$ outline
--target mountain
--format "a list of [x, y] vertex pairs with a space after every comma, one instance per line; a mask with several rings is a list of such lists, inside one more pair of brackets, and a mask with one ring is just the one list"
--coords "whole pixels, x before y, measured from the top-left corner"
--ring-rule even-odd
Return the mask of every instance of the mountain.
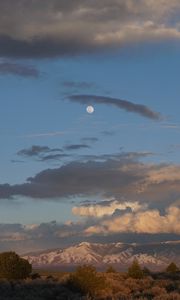
[[31, 253], [24, 256], [23, 257], [28, 260], [35, 267], [62, 267], [60, 268], [74, 267], [81, 264], [90, 264], [94, 265], [98, 268], [105, 268], [109, 265], [113, 265], [117, 268], [126, 269], [132, 262], [136, 258], [142, 266], [148, 267], [154, 270], [163, 268], [167, 266], [172, 261], [179, 265], [180, 265], [180, 241], [173, 242], [169, 241], [165, 242], [150, 244], [134, 244], [117, 243], [103, 244], [82, 242], [80, 244], [62, 249], [49, 250], [42, 252]]

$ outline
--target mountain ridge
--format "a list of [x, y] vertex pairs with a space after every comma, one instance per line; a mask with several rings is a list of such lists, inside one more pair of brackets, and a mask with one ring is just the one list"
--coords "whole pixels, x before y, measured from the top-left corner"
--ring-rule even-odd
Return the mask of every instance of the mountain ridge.
[[134, 259], [138, 259], [139, 263], [143, 266], [149, 267], [154, 270], [160, 268], [166, 267], [173, 260], [176, 264], [180, 265], [180, 241], [166, 241], [166, 242], [143, 244], [137, 243], [120, 243], [122, 242], [105, 244], [95, 243], [82, 242], [78, 244], [64, 248], [60, 248], [47, 250], [38, 252], [32, 252], [23, 256], [23, 258], [28, 259], [31, 264], [35, 267], [52, 267], [69, 266], [74, 267], [81, 264], [91, 264], [97, 267], [105, 267], [109, 265], [116, 265], [116, 267], [124, 269], [130, 265]]

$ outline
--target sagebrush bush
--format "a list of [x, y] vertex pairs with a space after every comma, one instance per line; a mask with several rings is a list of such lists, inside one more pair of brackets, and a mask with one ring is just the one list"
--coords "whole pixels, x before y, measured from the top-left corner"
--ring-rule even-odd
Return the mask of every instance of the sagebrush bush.
[[103, 288], [105, 284], [105, 280], [103, 276], [98, 275], [96, 270], [95, 267], [88, 265], [82, 265], [84, 266], [79, 266], [74, 273], [70, 275], [68, 280], [67, 281], [67, 285], [70, 289], [82, 293], [80, 294], [84, 294], [95, 295], [98, 290], [103, 289]]

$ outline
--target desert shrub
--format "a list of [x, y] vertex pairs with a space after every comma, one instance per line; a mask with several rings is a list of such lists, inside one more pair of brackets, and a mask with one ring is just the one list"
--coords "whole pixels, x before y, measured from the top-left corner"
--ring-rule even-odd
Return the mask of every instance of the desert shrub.
[[155, 286], [153, 287], [152, 287], [151, 291], [153, 296], [167, 295], [165, 294], [167, 294], [166, 289], [162, 287]]
[[50, 281], [54, 281], [54, 282], [58, 281], [58, 278], [53, 277], [55, 276], [50, 275], [46, 277], [46, 280]]
[[168, 286], [171, 282], [168, 278], [168, 280], [166, 279], [161, 279], [159, 280], [155, 280], [155, 286], [162, 287], [163, 288], [167, 288]]
[[143, 275], [143, 271], [140, 266], [137, 260], [135, 259], [130, 267], [129, 266], [128, 273], [128, 277], [130, 277], [135, 279], [139, 279], [143, 278], [144, 274]]
[[108, 273], [108, 275], [106, 277], [106, 286], [108, 286], [112, 293], [112, 294], [117, 296], [118, 295], [122, 297], [123, 296], [125, 296], [130, 295], [131, 291], [131, 289], [127, 286], [125, 285], [123, 280], [118, 277], [116, 279], [115, 276], [111, 276], [114, 274], [112, 273]]
[[179, 271], [179, 269], [175, 263], [173, 262], [171, 262], [166, 269], [166, 272], [171, 273], [175, 273]]
[[139, 291], [141, 288], [140, 281], [137, 279], [131, 278], [129, 278], [124, 281], [124, 286], [128, 287], [131, 291], [131, 293], [135, 293]]
[[30, 277], [32, 280], [38, 279], [41, 278], [40, 274], [38, 273], [32, 273]]
[[148, 277], [146, 277], [140, 280], [140, 285], [142, 290], [143, 289], [144, 291], [144, 289], [148, 289], [152, 287], [154, 281], [153, 280], [150, 276]]
[[0, 254], [0, 276], [1, 278], [12, 279], [23, 279], [28, 277], [32, 271], [32, 267], [30, 263], [26, 260], [22, 258], [21, 258], [14, 252], [5, 252]]
[[170, 281], [168, 285], [167, 284], [166, 289], [168, 293], [175, 292], [177, 289], [178, 291], [178, 281], [173, 280], [171, 281]]
[[68, 279], [66, 284], [68, 288], [74, 291], [79, 292], [84, 295], [89, 294], [91, 297], [91, 295], [95, 295], [99, 290], [104, 288], [105, 283], [105, 279], [101, 276], [97, 274], [95, 267], [94, 267], [90, 265], [82, 265], [84, 266], [79, 266], [74, 273], [69, 276], [69, 279]]
[[168, 298], [169, 296], [168, 300], [180, 300], [180, 294], [175, 292], [168, 294]]

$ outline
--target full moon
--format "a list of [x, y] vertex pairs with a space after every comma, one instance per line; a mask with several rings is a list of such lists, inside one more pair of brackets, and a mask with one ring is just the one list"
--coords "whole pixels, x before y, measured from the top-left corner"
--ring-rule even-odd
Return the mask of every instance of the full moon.
[[94, 107], [92, 106], [87, 106], [86, 111], [90, 114], [92, 114], [94, 111]]

